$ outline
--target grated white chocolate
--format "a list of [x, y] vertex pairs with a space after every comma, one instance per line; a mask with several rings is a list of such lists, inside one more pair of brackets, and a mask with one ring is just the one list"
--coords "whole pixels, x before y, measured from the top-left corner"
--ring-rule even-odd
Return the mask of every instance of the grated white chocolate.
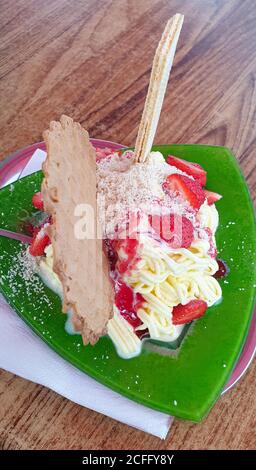
[[158, 213], [165, 210], [169, 213], [175, 213], [181, 215], [185, 215], [190, 218], [194, 217], [187, 202], [176, 194], [168, 194], [163, 190], [162, 185], [168, 175], [175, 173], [186, 175], [182, 171], [166, 163], [163, 156], [160, 152], [152, 152], [146, 162], [134, 164], [134, 153], [129, 150], [128, 155], [124, 154], [120, 157], [117, 153], [111, 156], [98, 162], [96, 171], [97, 179], [98, 206], [100, 219], [105, 222], [105, 232], [109, 236], [114, 232], [117, 225], [120, 227], [126, 220], [127, 213], [131, 213], [139, 211], [149, 214]]

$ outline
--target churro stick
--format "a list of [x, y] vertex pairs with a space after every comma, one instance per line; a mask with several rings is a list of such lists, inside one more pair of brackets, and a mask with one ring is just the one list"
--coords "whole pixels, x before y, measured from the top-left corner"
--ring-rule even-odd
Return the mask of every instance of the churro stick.
[[184, 18], [184, 16], [180, 14], [175, 14], [168, 22], [166, 26], [161, 39], [158, 45], [153, 62], [148, 91], [136, 141], [135, 150], [135, 156], [136, 162], [145, 162], [151, 150], [159, 119], [165, 93], [172, 65], [177, 44]]

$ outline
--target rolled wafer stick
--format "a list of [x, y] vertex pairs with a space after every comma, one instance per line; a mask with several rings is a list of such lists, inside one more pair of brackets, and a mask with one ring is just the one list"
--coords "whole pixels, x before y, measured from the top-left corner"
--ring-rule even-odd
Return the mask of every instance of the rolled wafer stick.
[[148, 91], [135, 145], [135, 162], [145, 162], [147, 159], [151, 150], [159, 119], [166, 89], [177, 45], [184, 18], [184, 16], [180, 14], [175, 14], [168, 22], [165, 28], [162, 36], [157, 48], [153, 62], [149, 85]]

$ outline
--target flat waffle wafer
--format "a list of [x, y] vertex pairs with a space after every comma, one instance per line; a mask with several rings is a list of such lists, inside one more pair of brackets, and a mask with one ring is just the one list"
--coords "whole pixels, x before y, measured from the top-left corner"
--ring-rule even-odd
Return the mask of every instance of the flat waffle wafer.
[[183, 22], [184, 16], [180, 14], [175, 14], [168, 22], [166, 26], [161, 39], [158, 45], [153, 62], [148, 91], [142, 117], [140, 124], [135, 147], [135, 157], [137, 162], [145, 162], [151, 150], [159, 119], [166, 89], [173, 61], [176, 48]]
[[[47, 230], [51, 240], [53, 249], [53, 270], [58, 275], [63, 287], [63, 312], [71, 312], [74, 326], [82, 335], [84, 343], [96, 343], [100, 336], [105, 335], [107, 323], [112, 314], [113, 305], [112, 286], [109, 277], [107, 260], [102, 249], [102, 240], [95, 237], [97, 211], [96, 196], [96, 159], [95, 152], [89, 141], [88, 133], [77, 123], [67, 116], [62, 116], [59, 122], [51, 121], [49, 130], [45, 131], [43, 135], [47, 149], [47, 158], [43, 166], [44, 178], [42, 185], [42, 192], [45, 210], [52, 216], [52, 223]], [[74, 231], [79, 219], [79, 208], [85, 207], [84, 204], [90, 206], [90, 219], [85, 222], [93, 224], [93, 235], [85, 239], [83, 235], [77, 236], [78, 231]]]

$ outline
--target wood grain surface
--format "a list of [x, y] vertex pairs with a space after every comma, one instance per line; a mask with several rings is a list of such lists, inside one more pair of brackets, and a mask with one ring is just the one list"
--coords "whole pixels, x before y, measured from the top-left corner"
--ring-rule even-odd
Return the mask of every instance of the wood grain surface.
[[[249, 0], [72, 0], [0, 0], [0, 100], [1, 104], [0, 123], [0, 159], [17, 149], [42, 139], [42, 133], [50, 121], [65, 113], [82, 123], [93, 137], [113, 140], [128, 145], [134, 144], [139, 121], [143, 107], [154, 51], [167, 19], [177, 12], [185, 13], [185, 20], [155, 143], [202, 143], [224, 145], [232, 148], [242, 167], [254, 198], [256, 198], [256, 111], [256, 89], [255, 84], [256, 62], [256, 1]], [[256, 367], [255, 362], [237, 386], [221, 398], [201, 425], [175, 420], [167, 439], [163, 441], [74, 404], [47, 389], [24, 380], [4, 371], [0, 371], [0, 449], [253, 449], [256, 443], [256, 403], [255, 399]]]

